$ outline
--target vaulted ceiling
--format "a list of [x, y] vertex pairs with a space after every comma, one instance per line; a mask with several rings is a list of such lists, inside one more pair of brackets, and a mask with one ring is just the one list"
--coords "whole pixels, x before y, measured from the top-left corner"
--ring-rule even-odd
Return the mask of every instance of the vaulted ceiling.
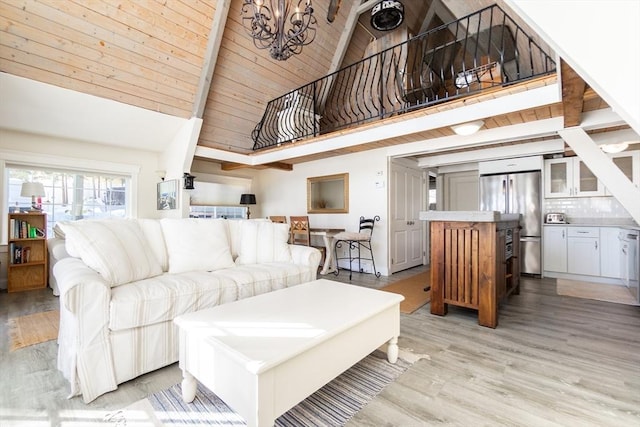
[[[249, 154], [253, 144], [250, 135], [270, 100], [362, 58], [372, 40], [383, 35], [370, 28], [368, 11], [358, 16], [353, 11], [359, 7], [367, 10], [379, 1], [342, 2], [334, 21], [330, 24], [326, 19], [329, 1], [314, 1], [313, 5], [318, 22], [317, 34], [314, 42], [286, 61], [273, 61], [265, 50], [257, 50], [241, 23], [241, 0], [0, 0], [0, 71], [181, 118], [202, 117], [203, 123], [198, 146]], [[496, 3], [489, 0], [460, 1], [450, 0], [403, 0], [407, 18], [403, 24], [411, 35]], [[559, 104], [540, 111], [521, 112], [519, 117], [496, 117], [485, 125], [490, 128], [543, 116], [555, 117], [563, 113]], [[378, 145], [408, 142], [414, 139], [441, 136], [443, 131], [382, 141]], [[499, 4], [548, 51], [547, 45], [501, 1], [497, 0]], [[593, 108], [602, 108], [602, 100], [592, 95]]]

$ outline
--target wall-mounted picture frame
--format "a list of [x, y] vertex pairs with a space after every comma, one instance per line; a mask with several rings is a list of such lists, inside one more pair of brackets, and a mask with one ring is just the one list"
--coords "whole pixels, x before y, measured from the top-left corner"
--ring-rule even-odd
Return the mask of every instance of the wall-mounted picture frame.
[[178, 201], [177, 196], [178, 180], [168, 180], [157, 183], [157, 210], [168, 210], [177, 209], [177, 205]]

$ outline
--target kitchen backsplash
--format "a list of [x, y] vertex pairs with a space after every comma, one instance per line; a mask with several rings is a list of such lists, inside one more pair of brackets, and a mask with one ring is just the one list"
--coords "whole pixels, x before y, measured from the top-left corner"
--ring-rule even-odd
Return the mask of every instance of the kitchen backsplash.
[[576, 197], [574, 198], [558, 198], [544, 199], [543, 206], [543, 213], [556, 212], [564, 213], [567, 217], [568, 222], [582, 222], [585, 220], [608, 222], [610, 220], [616, 220], [616, 222], [627, 223], [625, 222], [633, 223], [631, 216], [619, 202], [613, 197]]

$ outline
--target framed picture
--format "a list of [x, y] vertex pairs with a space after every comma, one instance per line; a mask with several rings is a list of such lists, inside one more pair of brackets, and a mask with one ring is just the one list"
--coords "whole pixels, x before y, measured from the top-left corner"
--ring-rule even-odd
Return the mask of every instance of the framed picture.
[[177, 208], [177, 198], [178, 180], [168, 180], [157, 183], [157, 210], [169, 210]]

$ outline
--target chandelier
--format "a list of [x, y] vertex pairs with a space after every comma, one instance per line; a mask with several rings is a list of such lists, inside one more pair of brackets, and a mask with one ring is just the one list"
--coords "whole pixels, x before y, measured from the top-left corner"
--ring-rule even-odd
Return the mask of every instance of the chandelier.
[[313, 14], [311, 0], [297, 0], [297, 5], [292, 11], [292, 3], [296, 3], [296, 0], [244, 0], [241, 13], [244, 26], [252, 38], [255, 46], [260, 49], [269, 49], [270, 56], [277, 60], [286, 60], [294, 54], [298, 54], [302, 51], [302, 47], [311, 43], [315, 37], [317, 21]]

